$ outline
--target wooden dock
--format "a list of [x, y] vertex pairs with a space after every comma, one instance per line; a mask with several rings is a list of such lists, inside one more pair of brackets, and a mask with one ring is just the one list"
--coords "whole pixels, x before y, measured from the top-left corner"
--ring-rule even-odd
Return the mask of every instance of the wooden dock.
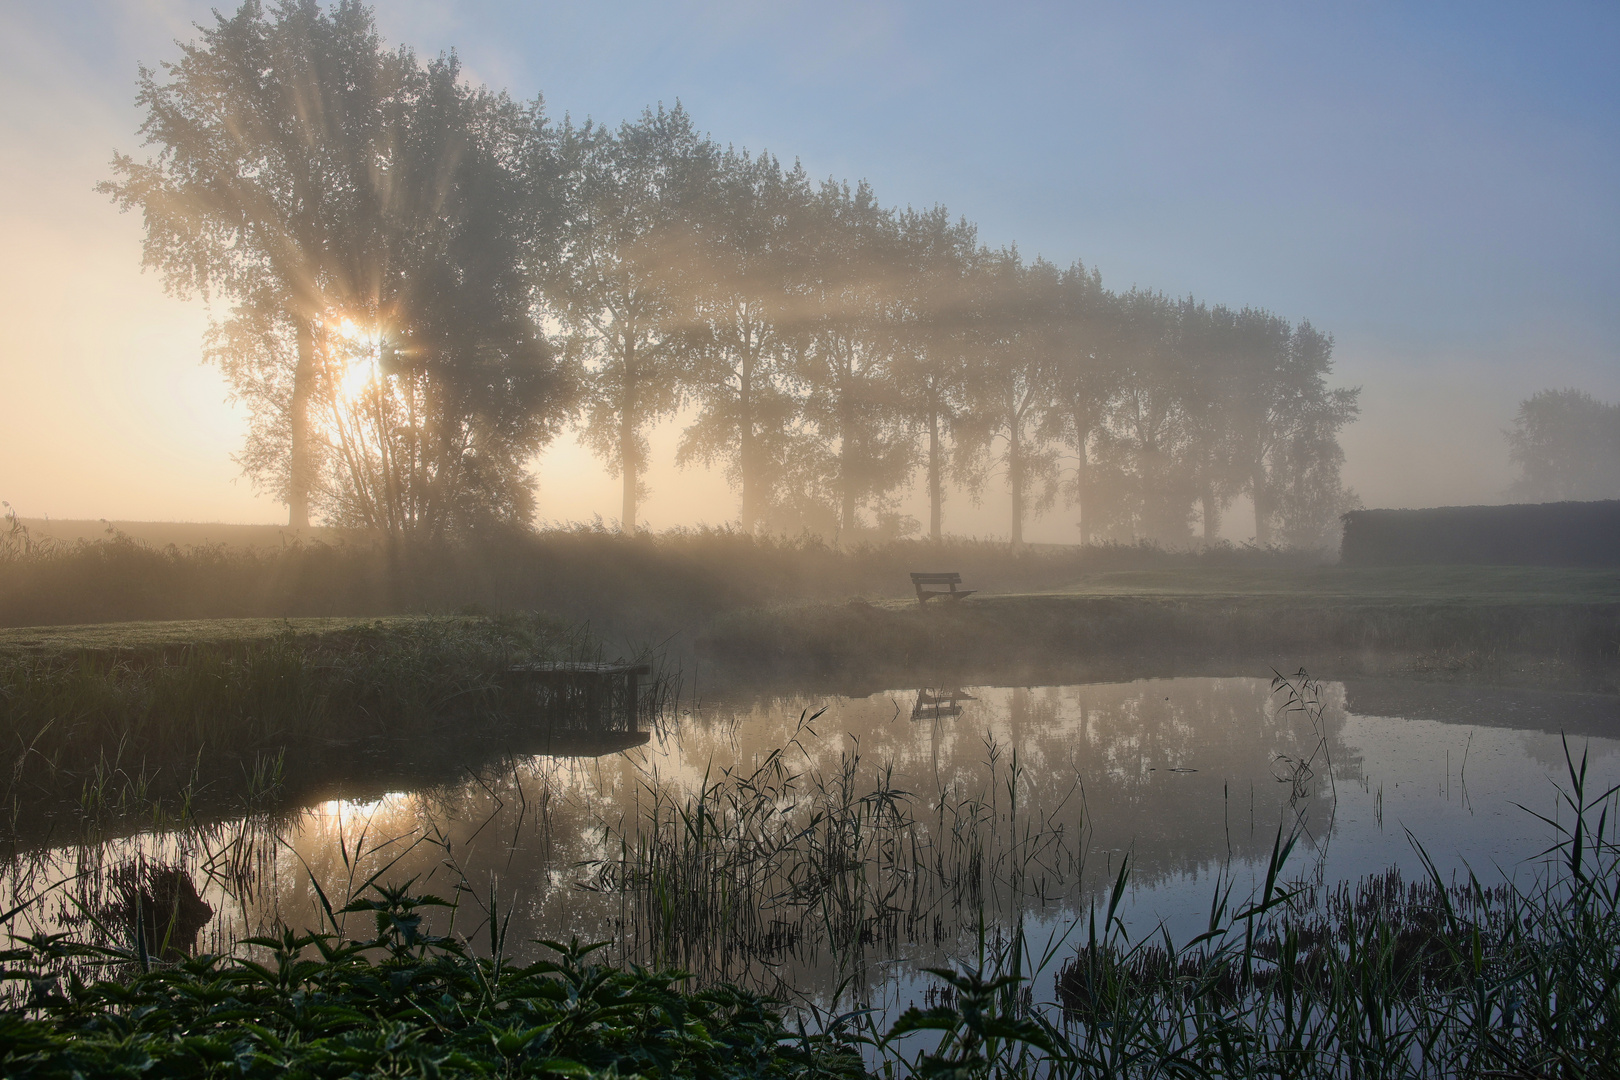
[[519, 685], [538, 685], [554, 696], [572, 698], [586, 716], [599, 718], [605, 713], [611, 717], [614, 711], [611, 706], [615, 682], [622, 679], [624, 691], [624, 717], [628, 731], [638, 731], [639, 679], [652, 673], [649, 665], [623, 662], [545, 661], [516, 665], [506, 670], [508, 679]]

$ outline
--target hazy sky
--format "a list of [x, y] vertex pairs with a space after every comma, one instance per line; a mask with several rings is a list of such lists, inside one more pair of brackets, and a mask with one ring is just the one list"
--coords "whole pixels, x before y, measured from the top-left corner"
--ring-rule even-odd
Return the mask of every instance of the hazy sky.
[[[1344, 434], [1348, 481], [1371, 507], [1497, 501], [1509, 475], [1502, 435], [1520, 399], [1546, 386], [1573, 386], [1620, 399], [1620, 4], [1218, 4], [630, 3], [565, 5], [513, 0], [382, 0], [375, 8], [384, 37], [430, 55], [455, 48], [470, 78], [528, 97], [543, 92], [553, 112], [617, 122], [651, 103], [681, 101], [716, 139], [801, 160], [812, 175], [870, 180], [886, 204], [945, 205], [979, 223], [983, 239], [1065, 263], [1081, 257], [1117, 289], [1136, 284], [1310, 320], [1337, 336], [1337, 380], [1362, 387], [1363, 418]], [[135, 66], [169, 58], [210, 4], [183, 0], [7, 4], [0, 19], [0, 237], [0, 495], [28, 516], [277, 521], [282, 507], [254, 494], [231, 460], [244, 424], [217, 374], [197, 363], [206, 310], [170, 297], [139, 266], [140, 226], [92, 192], [114, 149], [136, 150]], [[653, 526], [729, 518], [736, 507], [721, 478], [673, 468], [674, 428], [658, 433], [647, 514]], [[573, 520], [616, 511], [616, 484], [569, 438], [540, 461], [542, 516]], [[959, 497], [946, 507], [951, 531], [1004, 534], [1004, 498], [990, 491], [978, 510]], [[1060, 511], [1034, 524], [1031, 539], [1070, 539], [1073, 513]], [[1236, 507], [1226, 533], [1240, 540], [1253, 530]]]

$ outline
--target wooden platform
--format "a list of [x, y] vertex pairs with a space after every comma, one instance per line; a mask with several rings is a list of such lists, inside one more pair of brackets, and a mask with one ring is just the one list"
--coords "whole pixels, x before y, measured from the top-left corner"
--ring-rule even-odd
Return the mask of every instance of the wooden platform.
[[620, 676], [640, 676], [650, 674], [650, 666], [643, 664], [629, 664], [621, 662], [581, 662], [559, 661], [517, 665], [508, 669], [509, 674], [517, 676], [549, 676], [578, 675], [607, 677]]
[[638, 731], [639, 679], [651, 673], [650, 665], [623, 662], [561, 661], [541, 661], [513, 666], [506, 670], [507, 679], [518, 684], [540, 684], [552, 695], [562, 695], [593, 727], [605, 721], [615, 724], [619, 721], [612, 706], [614, 680], [624, 679], [622, 718], [628, 731]]

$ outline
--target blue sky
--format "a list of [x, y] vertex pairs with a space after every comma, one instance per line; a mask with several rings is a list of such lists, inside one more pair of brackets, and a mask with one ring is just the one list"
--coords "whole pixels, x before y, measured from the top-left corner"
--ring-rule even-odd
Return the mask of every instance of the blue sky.
[[[812, 175], [870, 180], [886, 203], [944, 204], [979, 224], [982, 238], [1065, 263], [1081, 257], [1115, 287], [1139, 284], [1231, 305], [1260, 305], [1335, 333], [1340, 381], [1363, 386], [1364, 418], [1345, 435], [1348, 478], [1371, 506], [1495, 500], [1509, 477], [1501, 435], [1518, 400], [1547, 385], [1583, 387], [1611, 401], [1620, 395], [1620, 4], [1025, 4], [1021, 5], [638, 3], [569, 5], [488, 0], [385, 0], [375, 7], [384, 37], [430, 55], [455, 48], [470, 78], [528, 97], [542, 92], [554, 113], [612, 121], [678, 98], [716, 139], [801, 159]], [[86, 481], [91, 454], [45, 481], [0, 450], [0, 498], [14, 492], [60, 516], [88, 512], [99, 498], [116, 515], [273, 518], [276, 509], [235, 483], [228, 455], [242, 419], [220, 402], [218, 376], [194, 369], [201, 315], [138, 274], [138, 227], [88, 193], [114, 147], [133, 148], [135, 64], [163, 60], [207, 3], [133, 1], [47, 5], [0, 15], [8, 163], [0, 164], [1, 227], [53, 255], [6, 278], [0, 328], [0, 389], [45, 439], [85, 422], [84, 446], [105, 446], [127, 429], [129, 483]], [[77, 276], [120, 321], [53, 347], [45, 293], [55, 271]], [[612, 486], [572, 447], [556, 449], [572, 480], [553, 485], [555, 517], [612, 512]], [[726, 516], [724, 484], [668, 469], [653, 476], [655, 524], [681, 517], [673, 491], [691, 485], [711, 521]], [[119, 333], [138, 341], [112, 373], [102, 366]], [[987, 495], [982, 528], [964, 502], [963, 528], [994, 532], [998, 518]], [[156, 428], [193, 435], [141, 436], [141, 409], [162, 414]], [[161, 473], [167, 463], [184, 498], [136, 476]], [[101, 376], [115, 386], [87, 410], [81, 396]], [[156, 371], [172, 393], [154, 395], [136, 375]], [[1062, 538], [1065, 515], [1035, 529]]]

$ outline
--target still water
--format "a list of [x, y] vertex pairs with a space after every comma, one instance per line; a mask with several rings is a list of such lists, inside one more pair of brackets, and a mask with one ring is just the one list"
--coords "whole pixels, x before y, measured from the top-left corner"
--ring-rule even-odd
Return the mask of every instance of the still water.
[[[1589, 754], [1592, 791], [1620, 781], [1620, 701], [1607, 697], [1384, 681], [1278, 688], [1268, 678], [1154, 678], [1102, 685], [907, 687], [857, 697], [735, 694], [694, 702], [631, 748], [574, 745], [438, 763], [432, 784], [382, 792], [362, 782], [317, 801], [176, 828], [37, 845], [12, 855], [1, 891], [12, 899], [44, 895], [13, 922], [13, 932], [68, 927], [116, 938], [119, 888], [155, 867], [185, 885], [175, 940], [182, 949], [216, 951], [275, 925], [320, 926], [318, 882], [337, 907], [372, 877], [458, 901], [452, 929], [484, 942], [493, 898], [512, 953], [538, 956], [537, 939], [616, 939], [625, 959], [667, 960], [825, 1006], [859, 999], [892, 1010], [919, 991], [915, 968], [973, 959], [982, 941], [1018, 924], [1038, 947], [1080, 933], [1091, 905], [1109, 895], [1122, 860], [1130, 862], [1122, 918], [1134, 936], [1166, 929], [1182, 940], [1203, 929], [1213, 891], [1225, 881], [1241, 899], [1257, 882], [1280, 834], [1299, 837], [1286, 871], [1299, 881], [1328, 885], [1397, 868], [1412, 881], [1424, 874], [1415, 841], [1445, 874], [1528, 880], [1555, 832], [1531, 812], [1561, 820], [1555, 783], [1567, 783], [1562, 731], [1576, 757]], [[718, 785], [717, 812], [751, 775], [752, 833], [697, 871], [751, 882], [746, 904], [705, 927], [682, 896], [658, 891], [624, 854], [648, 835], [690, 839], [694, 823], [670, 813]], [[744, 949], [704, 944], [747, 923], [752, 936]], [[793, 856], [787, 837], [820, 847], [815, 867]], [[702, 892], [709, 882], [687, 878], [673, 891]]]

